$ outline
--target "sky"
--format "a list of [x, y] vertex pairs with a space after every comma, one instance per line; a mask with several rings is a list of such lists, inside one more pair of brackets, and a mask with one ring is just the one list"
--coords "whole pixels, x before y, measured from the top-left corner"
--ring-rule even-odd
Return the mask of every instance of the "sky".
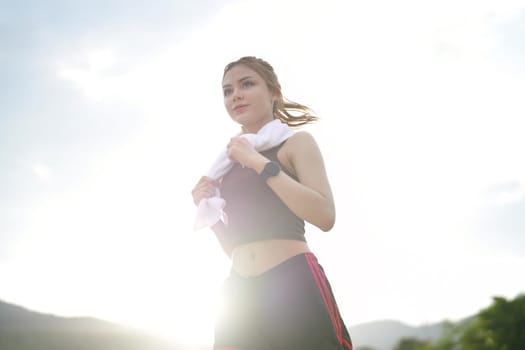
[[393, 318], [414, 326], [471, 316], [490, 304], [494, 295], [512, 298], [525, 291], [522, 275], [525, 268], [525, 141], [523, 137], [525, 109], [525, 1], [385, 1], [166, 1], [25, 1], [0, 1], [0, 299], [40, 311], [65, 316], [90, 316], [143, 328], [191, 343], [210, 341], [219, 285], [229, 272], [229, 264], [210, 230], [193, 231], [195, 211], [190, 191], [237, 128], [224, 111], [221, 86], [222, 70], [227, 63], [247, 54], [264, 58], [274, 66], [286, 97], [310, 106], [322, 119], [305, 128], [315, 136], [323, 153], [337, 208], [337, 223], [328, 234], [307, 225], [307, 240], [328, 274], [346, 325]]

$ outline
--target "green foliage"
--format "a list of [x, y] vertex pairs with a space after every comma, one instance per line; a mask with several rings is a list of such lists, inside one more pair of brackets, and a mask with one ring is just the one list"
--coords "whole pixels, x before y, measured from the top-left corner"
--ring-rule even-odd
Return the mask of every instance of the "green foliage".
[[394, 349], [395, 350], [432, 350], [429, 343], [420, 340], [415, 338], [402, 338], [399, 342]]
[[475, 317], [456, 324], [449, 322], [444, 325], [443, 334], [439, 339], [432, 343], [426, 343], [420, 340], [413, 338], [403, 338], [393, 350], [520, 350], [524, 349], [525, 341], [525, 295], [520, 295], [513, 300], [509, 301], [501, 297], [495, 297], [491, 306], [480, 311]]
[[491, 306], [483, 310], [479, 313], [474, 321], [461, 337], [460, 342], [462, 350], [519, 350], [523, 349], [525, 342], [525, 295], [520, 295], [510, 302], [501, 297], [495, 297]]
[[456, 324], [449, 321], [443, 323], [443, 330], [441, 335], [432, 345], [429, 349], [436, 350], [460, 350], [459, 343], [459, 339], [463, 333], [465, 328], [471, 323], [468, 319], [464, 321]]

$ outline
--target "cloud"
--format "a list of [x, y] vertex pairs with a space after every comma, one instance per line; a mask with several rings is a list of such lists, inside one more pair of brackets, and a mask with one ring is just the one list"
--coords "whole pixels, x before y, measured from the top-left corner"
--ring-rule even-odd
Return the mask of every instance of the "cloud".
[[48, 179], [52, 176], [52, 172], [50, 168], [42, 164], [37, 164], [33, 167], [33, 171], [35, 175], [39, 178], [43, 180], [47, 180]]
[[4, 129], [2, 125], [6, 119], [28, 119], [33, 117], [27, 109], [30, 104], [22, 102], [32, 100], [32, 106], [68, 92], [55, 84], [57, 66], [79, 68], [86, 64], [86, 52], [89, 57], [87, 64], [89, 69], [101, 69], [100, 52], [108, 51], [120, 57], [118, 69], [124, 70], [137, 63], [149, 59], [161, 50], [178, 43], [196, 27], [207, 21], [217, 9], [226, 4], [208, 0], [189, 3], [181, 1], [158, 0], [152, 3], [135, 0], [127, 1], [116, 0], [112, 1], [95, 0], [88, 3], [73, 1], [69, 2], [54, 0], [44, 3], [33, 0], [26, 0], [3, 4], [0, 13], [0, 37], [2, 44], [0, 55], [0, 102], [3, 112], [0, 116], [0, 135]]
[[525, 196], [525, 184], [517, 180], [510, 181], [496, 184], [487, 189], [485, 193], [487, 205], [496, 205], [494, 206], [510, 204], [523, 200]]
[[474, 213], [470, 220], [471, 235], [481, 245], [495, 252], [500, 252], [525, 257], [525, 215], [525, 194], [523, 182], [519, 180], [513, 180], [496, 184], [485, 191], [482, 203]]

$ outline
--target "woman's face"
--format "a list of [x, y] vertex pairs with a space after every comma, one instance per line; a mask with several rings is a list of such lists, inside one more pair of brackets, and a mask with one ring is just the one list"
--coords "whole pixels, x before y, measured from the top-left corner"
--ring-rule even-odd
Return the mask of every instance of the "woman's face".
[[273, 102], [274, 98], [263, 78], [255, 71], [242, 64], [239, 64], [230, 69], [225, 75], [223, 81], [223, 85], [224, 103], [227, 111], [233, 120], [242, 125], [245, 131], [255, 133], [268, 122], [273, 120]]

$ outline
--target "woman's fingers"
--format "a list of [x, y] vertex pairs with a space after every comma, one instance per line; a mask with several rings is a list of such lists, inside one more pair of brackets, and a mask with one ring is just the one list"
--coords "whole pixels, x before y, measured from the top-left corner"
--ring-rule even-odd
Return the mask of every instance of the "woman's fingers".
[[196, 205], [198, 205], [202, 199], [211, 197], [215, 195], [215, 192], [218, 185], [217, 181], [209, 177], [203, 176], [199, 181], [192, 191], [193, 200]]

